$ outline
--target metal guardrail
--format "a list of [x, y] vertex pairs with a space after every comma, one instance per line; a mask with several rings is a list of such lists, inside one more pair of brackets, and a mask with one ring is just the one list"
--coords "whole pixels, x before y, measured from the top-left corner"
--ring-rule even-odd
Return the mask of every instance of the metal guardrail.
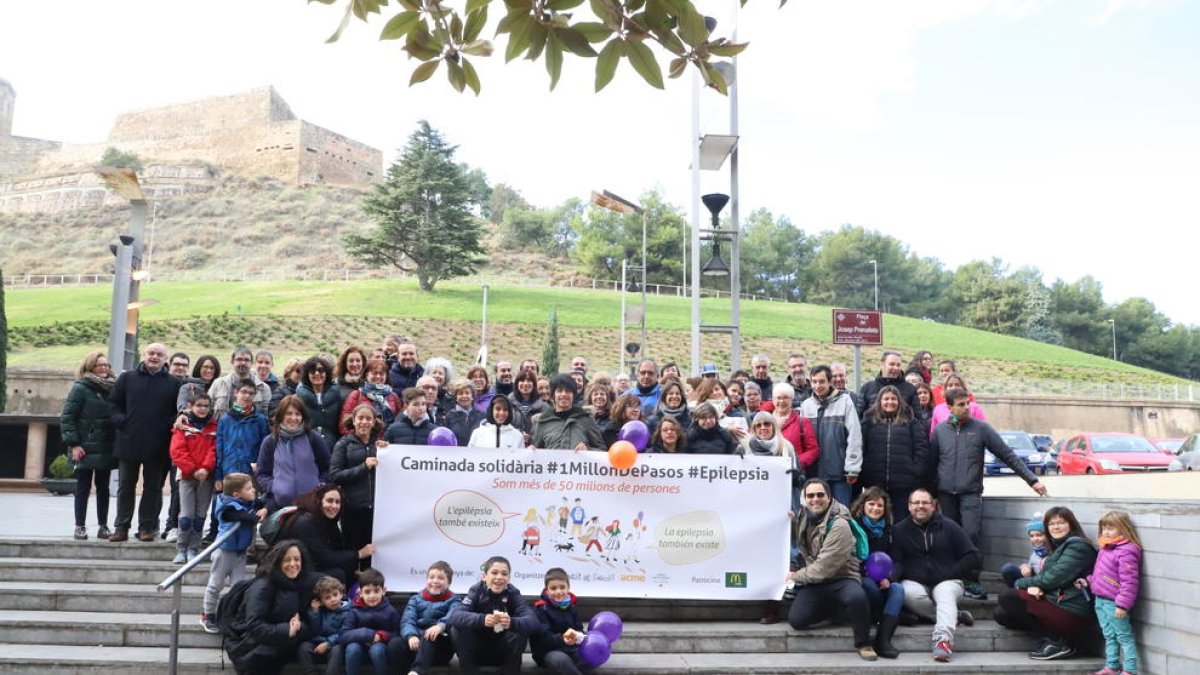
[[169, 647], [169, 675], [176, 675], [178, 671], [178, 658], [180, 618], [182, 603], [182, 578], [203, 562], [208, 561], [219, 546], [235, 534], [244, 525], [240, 522], [234, 522], [231, 528], [217, 537], [212, 544], [207, 547], [196, 557], [189, 560], [179, 569], [157, 585], [157, 591], [162, 592], [172, 588], [171, 633]]

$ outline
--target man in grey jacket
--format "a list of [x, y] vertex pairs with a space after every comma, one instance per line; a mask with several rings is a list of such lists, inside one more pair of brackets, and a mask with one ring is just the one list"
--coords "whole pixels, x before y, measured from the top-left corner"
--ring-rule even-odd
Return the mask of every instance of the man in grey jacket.
[[809, 379], [813, 393], [799, 408], [798, 413], [812, 422], [820, 451], [818, 459], [808, 470], [809, 474], [822, 478], [830, 484], [833, 499], [848, 507], [852, 497], [852, 487], [857, 481], [862, 463], [862, 438], [859, 417], [853, 401], [848, 393], [833, 387], [830, 366], [819, 365], [810, 372]]

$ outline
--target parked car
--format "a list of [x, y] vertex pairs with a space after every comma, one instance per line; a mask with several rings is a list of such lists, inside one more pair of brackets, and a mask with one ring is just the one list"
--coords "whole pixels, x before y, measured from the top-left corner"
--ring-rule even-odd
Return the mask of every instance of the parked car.
[[1169, 466], [1169, 470], [1174, 471], [1189, 471], [1200, 470], [1200, 433], [1190, 435], [1177, 450], [1174, 458]]
[[1059, 454], [1058, 461], [1062, 474], [1107, 474], [1131, 472], [1149, 472], [1166, 471], [1174, 458], [1162, 454], [1147, 438], [1133, 434], [1115, 433], [1087, 433], [1072, 437]]
[[1165, 454], [1175, 455], [1180, 447], [1186, 439], [1182, 438], [1157, 438], [1150, 439], [1152, 444]]
[[[1035, 444], [1032, 436], [1024, 431], [1016, 430], [1012, 431], [997, 431], [1004, 441], [1027, 465], [1036, 474], [1045, 475], [1047, 471], [1047, 460], [1050, 455], [1039, 450]], [[989, 452], [985, 452], [985, 475], [991, 475], [1014, 474], [1013, 470]]]
[[1044, 434], [1032, 434], [1032, 438], [1035, 446], [1039, 452], [1047, 452], [1054, 443], [1054, 441], [1051, 436]]

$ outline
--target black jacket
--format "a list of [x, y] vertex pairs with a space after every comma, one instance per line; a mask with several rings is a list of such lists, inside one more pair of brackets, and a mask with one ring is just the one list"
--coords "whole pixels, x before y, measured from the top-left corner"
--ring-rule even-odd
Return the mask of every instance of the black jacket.
[[225, 647], [237, 671], [243, 672], [249, 664], [272, 658], [287, 660], [293, 657], [300, 643], [311, 638], [310, 630], [303, 620], [298, 635], [289, 636], [289, 621], [298, 613], [302, 618], [309, 609], [317, 576], [303, 571], [296, 580], [288, 580], [276, 569], [270, 575], [255, 579], [247, 589], [237, 617], [233, 623], [233, 636], [226, 639]]
[[569, 628], [583, 633], [583, 626], [576, 609], [577, 597], [573, 594], [569, 594], [570, 603], [566, 608], [556, 605], [543, 590], [542, 596], [534, 604], [534, 613], [539, 623], [538, 629], [530, 636], [530, 648], [535, 662], [539, 667], [543, 667], [546, 654], [552, 651], [561, 651], [573, 656], [577, 653], [577, 647], [565, 644], [562, 636]]
[[484, 582], [480, 581], [473, 585], [463, 597], [461, 604], [447, 617], [447, 624], [452, 627], [463, 629], [484, 630], [485, 616], [496, 610], [504, 611], [512, 618], [511, 629], [521, 635], [528, 636], [538, 630], [538, 621], [518, 590], [511, 585], [501, 594], [493, 594]]
[[284, 538], [296, 539], [302, 542], [308, 550], [311, 560], [309, 567], [317, 573], [338, 577], [342, 581], [352, 583], [359, 559], [357, 551], [347, 548], [340, 528], [333, 522], [328, 521], [324, 516], [317, 516], [305, 511], [299, 511], [284, 528]]
[[928, 586], [933, 586], [943, 581], [955, 579], [967, 579], [981, 564], [981, 556], [963, 529], [955, 522], [936, 512], [924, 525], [917, 525], [910, 516], [894, 526], [891, 556], [893, 560], [893, 577], [899, 579], [910, 579]]
[[473, 432], [486, 417], [486, 413], [473, 408], [465, 412], [456, 408], [446, 413], [441, 425], [453, 430], [459, 446], [466, 447]]
[[402, 413], [397, 418], [395, 422], [387, 428], [384, 437], [389, 443], [411, 445], [427, 445], [429, 433], [437, 426], [425, 418], [415, 427], [407, 415]]
[[926, 431], [927, 427], [915, 420], [902, 424], [879, 423], [864, 419], [862, 423], [863, 449], [863, 459], [859, 482], [863, 487], [878, 486], [886, 490], [910, 490], [924, 483], [925, 469], [928, 465], [929, 446]]
[[343, 506], [355, 509], [372, 509], [375, 490], [375, 471], [367, 468], [365, 462], [368, 457], [376, 457], [376, 447], [374, 442], [363, 444], [354, 433], [341, 438], [334, 447], [330, 464], [330, 480], [342, 487]]
[[112, 423], [116, 430], [114, 456], [118, 459], [141, 462], [159, 460], [168, 461], [172, 426], [177, 415], [176, 400], [181, 381], [169, 373], [165, 365], [152, 375], [142, 363], [134, 369], [121, 373], [118, 377], [109, 398], [113, 404]]
[[880, 390], [886, 386], [893, 386], [898, 389], [901, 397], [911, 408], [916, 408], [918, 404], [916, 388], [905, 380], [903, 376], [896, 378], [886, 378], [880, 373], [875, 379], [863, 384], [859, 392], [860, 396], [856, 401], [859, 417], [863, 417], [864, 413], [875, 401]]
[[67, 396], [60, 419], [63, 443], [69, 448], [78, 446], [84, 448], [86, 455], [80, 464], [82, 468], [108, 470], [117, 468], [117, 461], [113, 454], [115, 435], [112, 419], [112, 403], [107, 399], [108, 392], [98, 384], [84, 377], [75, 382]]
[[333, 448], [340, 436], [339, 429], [341, 409], [343, 401], [341, 389], [337, 385], [326, 386], [322, 393], [320, 402], [318, 402], [317, 395], [311, 388], [302, 383], [297, 386], [296, 394], [303, 402], [309, 416], [309, 425], [313, 430], [318, 431], [325, 440], [328, 447]]
[[389, 384], [396, 393], [402, 395], [405, 389], [417, 386], [417, 382], [424, 374], [424, 367], [420, 364], [415, 364], [411, 370], [402, 369], [398, 361], [391, 365], [388, 374], [388, 380]]
[[717, 425], [707, 431], [698, 424], [693, 424], [687, 431], [687, 445], [686, 452], [690, 454], [732, 454], [737, 446], [729, 432]]

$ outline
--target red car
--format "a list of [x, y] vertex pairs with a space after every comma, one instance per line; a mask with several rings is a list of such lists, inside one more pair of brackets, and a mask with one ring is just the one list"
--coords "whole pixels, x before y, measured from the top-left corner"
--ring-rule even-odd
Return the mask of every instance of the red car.
[[1132, 434], [1116, 433], [1088, 433], [1075, 436], [1068, 440], [1057, 459], [1062, 474], [1100, 474], [1156, 472], [1168, 470], [1172, 457], [1164, 454], [1144, 437]]

